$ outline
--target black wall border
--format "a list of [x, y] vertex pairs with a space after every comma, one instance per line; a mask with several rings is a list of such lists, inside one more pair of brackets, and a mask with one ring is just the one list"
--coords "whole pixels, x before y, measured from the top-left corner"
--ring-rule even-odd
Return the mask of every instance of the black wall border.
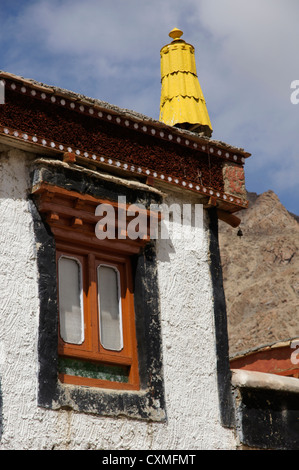
[[[159, 292], [157, 276], [156, 244], [152, 241], [133, 259], [134, 297], [141, 389], [137, 391], [122, 391], [61, 384], [58, 379], [57, 369], [58, 361], [57, 347], [58, 343], [58, 322], [55, 241], [50, 229], [39, 213], [34, 201], [34, 196], [31, 196], [30, 204], [33, 220], [36, 241], [39, 278], [40, 313], [38, 339], [38, 358], [39, 362], [38, 381], [38, 405], [50, 409], [71, 409], [75, 411], [114, 417], [123, 416], [130, 418], [161, 422], [167, 420], [164, 387]], [[116, 201], [118, 196], [126, 196], [129, 203], [160, 203], [160, 196], [137, 189], [132, 189], [111, 182], [107, 182], [71, 169], [51, 167], [51, 165], [35, 163], [31, 169], [31, 186], [41, 182], [58, 185], [63, 188]]]
[[255, 449], [288, 450], [298, 450], [299, 446], [299, 404], [298, 393], [278, 390], [260, 389], [243, 387], [239, 389], [239, 396], [237, 413], [240, 429], [240, 439], [242, 444]]
[[229, 361], [229, 347], [227, 323], [227, 316], [225, 295], [223, 285], [223, 278], [219, 244], [217, 208], [211, 208], [209, 211], [209, 235], [210, 241], [209, 245], [210, 259], [210, 272], [212, 281], [214, 306], [215, 334], [217, 369], [217, 380], [221, 422], [224, 427], [231, 428], [235, 427], [235, 409], [231, 381], [231, 373]]

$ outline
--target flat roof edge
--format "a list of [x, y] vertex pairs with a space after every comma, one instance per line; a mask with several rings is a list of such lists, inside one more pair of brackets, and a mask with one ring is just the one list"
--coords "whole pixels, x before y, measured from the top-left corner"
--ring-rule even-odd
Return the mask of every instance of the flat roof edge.
[[250, 371], [239, 369], [232, 369], [232, 385], [239, 388], [245, 388], [262, 389], [295, 393], [299, 393], [299, 379], [292, 377], [288, 377], [272, 374], [262, 372]]

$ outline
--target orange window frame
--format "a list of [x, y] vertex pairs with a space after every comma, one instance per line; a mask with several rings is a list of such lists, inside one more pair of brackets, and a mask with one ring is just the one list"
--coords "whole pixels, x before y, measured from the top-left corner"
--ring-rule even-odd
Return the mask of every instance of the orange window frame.
[[[106, 388], [130, 390], [138, 390], [140, 386], [139, 380], [134, 305], [132, 270], [130, 256], [99, 249], [90, 250], [78, 245], [74, 246], [61, 242], [56, 242], [57, 279], [58, 277], [58, 261], [61, 256], [75, 258], [80, 262], [82, 269], [83, 308], [84, 318], [84, 340], [82, 344], [72, 344], [64, 342], [60, 334], [60, 324], [58, 328], [58, 353], [60, 357], [83, 360], [98, 364], [110, 366], [125, 366], [128, 370], [128, 382], [119, 382], [95, 378], [64, 374], [59, 373], [59, 378], [62, 383]], [[101, 344], [100, 337], [97, 274], [97, 268], [100, 264], [111, 266], [119, 272], [121, 300], [123, 348], [119, 351], [106, 350]], [[59, 302], [59, 281], [58, 284], [58, 304]], [[58, 323], [59, 321], [59, 308], [58, 310]]]

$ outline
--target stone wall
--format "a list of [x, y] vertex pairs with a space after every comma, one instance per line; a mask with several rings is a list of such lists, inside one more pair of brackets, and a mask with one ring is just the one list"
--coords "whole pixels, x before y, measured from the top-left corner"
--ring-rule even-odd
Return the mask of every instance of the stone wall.
[[[37, 405], [38, 375], [38, 339], [39, 313], [37, 247], [34, 232], [31, 203], [28, 197], [30, 184], [28, 167], [34, 156], [12, 148], [0, 146], [0, 279], [1, 287], [0, 302], [1, 306], [0, 327], [0, 449], [122, 449], [131, 450], [144, 449], [231, 449], [236, 447], [233, 430], [222, 427], [218, 389], [213, 288], [210, 268], [208, 216], [205, 212], [203, 228], [197, 228], [196, 236], [187, 249], [183, 240], [157, 240], [157, 260], [161, 315], [163, 366], [167, 419], [164, 423], [98, 416], [65, 409], [54, 410], [41, 407]], [[194, 202], [186, 196], [171, 194], [168, 201], [180, 204]]]

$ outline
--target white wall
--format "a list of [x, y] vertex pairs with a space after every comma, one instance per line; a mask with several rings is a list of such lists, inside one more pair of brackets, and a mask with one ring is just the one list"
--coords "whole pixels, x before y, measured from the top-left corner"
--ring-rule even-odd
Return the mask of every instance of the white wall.
[[[171, 450], [198, 449], [226, 449], [235, 448], [234, 432], [220, 426], [219, 407], [217, 389], [212, 290], [208, 260], [208, 247], [207, 230], [198, 229], [197, 242], [186, 247], [184, 240], [160, 240], [158, 244], [158, 274], [161, 298], [164, 375], [168, 422], [163, 424], [93, 416], [64, 410], [54, 411], [37, 407], [37, 344], [39, 311], [38, 288], [38, 277], [32, 219], [27, 198], [29, 183], [27, 166], [29, 156], [23, 152], [0, 145], [0, 287], [0, 405], [2, 399], [2, 412], [0, 416], [0, 449], [134, 449], [167, 449]], [[203, 246], [198, 251], [197, 243]], [[175, 195], [170, 202], [176, 202]]]

